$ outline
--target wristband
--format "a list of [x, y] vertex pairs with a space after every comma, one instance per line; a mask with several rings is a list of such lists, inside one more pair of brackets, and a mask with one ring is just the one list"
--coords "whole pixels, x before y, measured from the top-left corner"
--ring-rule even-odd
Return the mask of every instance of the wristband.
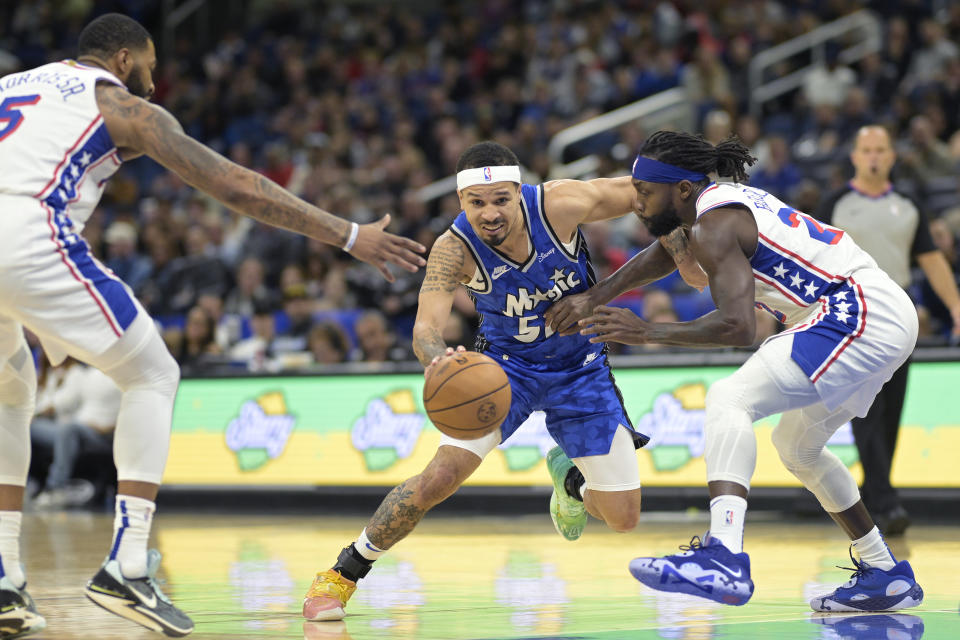
[[350, 252], [354, 245], [358, 236], [359, 230], [359, 226], [357, 222], [352, 222], [349, 236], [344, 246], [342, 247], [345, 252]]

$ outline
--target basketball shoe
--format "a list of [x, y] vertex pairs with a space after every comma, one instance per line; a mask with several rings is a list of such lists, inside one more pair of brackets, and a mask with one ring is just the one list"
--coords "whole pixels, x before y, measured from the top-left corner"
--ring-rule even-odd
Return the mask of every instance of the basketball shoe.
[[873, 615], [814, 615], [811, 619], [812, 623], [829, 627], [835, 635], [831, 637], [853, 640], [877, 640], [881, 639], [918, 640], [923, 637], [924, 627], [923, 620], [917, 616], [909, 614], [877, 614]]
[[346, 579], [337, 571], [331, 569], [317, 574], [312, 584], [304, 597], [303, 610], [303, 617], [311, 621], [341, 620], [345, 615], [344, 607], [357, 588], [356, 582]]
[[168, 597], [162, 592], [155, 579], [155, 575], [160, 563], [161, 554], [152, 548], [148, 553], [148, 571], [146, 577], [134, 579], [127, 578], [122, 575], [118, 561], [107, 559], [96, 575], [86, 584], [85, 593], [90, 600], [110, 612], [139, 624], [153, 631], [161, 632], [170, 637], [178, 637], [185, 636], [192, 632], [194, 627], [192, 620], [172, 604]]
[[661, 558], [636, 558], [630, 562], [629, 569], [634, 577], [647, 586], [660, 591], [684, 593], [705, 598], [724, 604], [739, 606], [748, 602], [754, 591], [754, 584], [750, 576], [750, 563], [747, 553], [733, 553], [717, 539], [708, 536], [704, 545], [698, 536], [693, 537], [689, 545], [681, 545], [682, 553]]
[[557, 531], [567, 540], [576, 540], [581, 536], [587, 520], [587, 514], [583, 502], [571, 496], [565, 486], [568, 473], [575, 465], [559, 446], [550, 450], [546, 457], [546, 462], [554, 487], [550, 502], [550, 515]]
[[901, 561], [889, 570], [883, 570], [869, 565], [854, 558], [851, 545], [850, 556], [855, 568], [848, 569], [854, 572], [850, 580], [829, 594], [813, 598], [809, 604], [814, 611], [831, 612], [858, 611], [892, 611], [917, 606], [923, 602], [923, 590], [917, 582], [910, 564], [906, 561]]
[[38, 632], [46, 627], [46, 621], [37, 611], [34, 601], [24, 588], [17, 588], [8, 577], [4, 576], [0, 580], [0, 639], [6, 640], [22, 637], [32, 633]]

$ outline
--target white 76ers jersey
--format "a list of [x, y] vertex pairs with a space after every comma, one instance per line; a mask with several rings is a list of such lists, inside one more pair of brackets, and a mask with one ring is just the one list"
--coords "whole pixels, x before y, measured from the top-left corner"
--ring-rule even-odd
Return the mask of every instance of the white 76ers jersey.
[[0, 195], [30, 198], [40, 202], [41, 207], [26, 207], [3, 215], [48, 215], [55, 221], [61, 238], [70, 236], [84, 224], [98, 203], [106, 181], [119, 167], [121, 160], [104, 124], [95, 99], [95, 85], [99, 80], [124, 85], [108, 71], [67, 60], [46, 65], [0, 78]]
[[752, 213], [758, 228], [758, 248], [750, 260], [754, 275], [756, 306], [771, 313], [788, 326], [807, 319], [813, 312], [820, 311], [830, 302], [826, 297], [839, 295], [848, 287], [847, 278], [862, 268], [877, 268], [875, 261], [841, 230], [823, 224], [791, 207], [765, 191], [739, 184], [712, 184], [700, 194], [696, 205], [698, 218], [713, 209], [734, 205], [746, 206]]

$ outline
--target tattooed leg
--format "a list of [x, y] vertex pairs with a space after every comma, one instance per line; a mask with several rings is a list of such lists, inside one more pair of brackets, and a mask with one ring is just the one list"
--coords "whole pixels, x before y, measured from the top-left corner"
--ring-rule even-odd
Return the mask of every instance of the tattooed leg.
[[366, 528], [366, 533], [370, 541], [381, 549], [386, 550], [408, 535], [415, 527], [427, 511], [454, 493], [459, 487], [479, 466], [481, 459], [474, 453], [452, 446], [441, 446], [435, 456], [422, 473], [403, 482], [389, 493], [374, 514]]

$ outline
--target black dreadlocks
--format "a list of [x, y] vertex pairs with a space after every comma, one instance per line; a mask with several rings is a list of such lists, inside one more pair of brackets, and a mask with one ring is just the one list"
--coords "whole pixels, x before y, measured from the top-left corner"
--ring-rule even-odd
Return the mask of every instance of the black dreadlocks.
[[714, 146], [699, 135], [695, 136], [689, 133], [668, 131], [659, 131], [648, 137], [638, 154], [643, 156], [688, 170], [707, 174], [714, 172], [723, 177], [729, 177], [738, 182], [746, 181], [747, 176], [746, 167], [754, 164], [756, 158], [750, 155], [749, 148], [733, 135]]

